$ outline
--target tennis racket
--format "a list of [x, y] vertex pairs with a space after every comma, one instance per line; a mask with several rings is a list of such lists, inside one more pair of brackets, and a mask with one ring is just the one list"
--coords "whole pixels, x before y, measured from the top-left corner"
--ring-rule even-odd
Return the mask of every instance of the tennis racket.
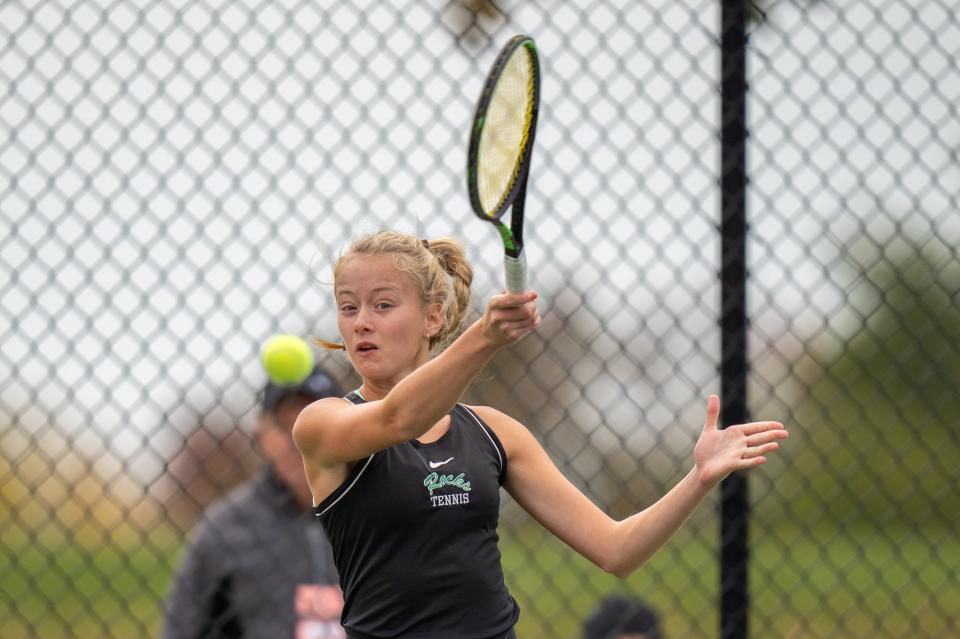
[[[506, 289], [511, 292], [521, 292], [527, 289], [527, 272], [522, 233], [525, 198], [539, 105], [540, 73], [538, 54], [534, 41], [526, 35], [517, 35], [510, 39], [499, 52], [485, 80], [477, 105], [470, 132], [467, 159], [467, 190], [472, 209], [477, 216], [495, 225], [503, 241], [505, 253]], [[510, 227], [500, 219], [508, 208], [512, 208]]]

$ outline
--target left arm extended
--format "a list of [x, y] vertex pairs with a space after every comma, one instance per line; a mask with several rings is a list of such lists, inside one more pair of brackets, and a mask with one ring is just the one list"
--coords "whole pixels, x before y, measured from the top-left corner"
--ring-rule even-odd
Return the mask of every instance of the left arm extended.
[[572, 548], [604, 570], [624, 579], [641, 565], [675, 533], [714, 486], [731, 472], [762, 464], [765, 460], [764, 454], [780, 447], [776, 440], [787, 438], [787, 432], [779, 422], [758, 422], [718, 429], [719, 399], [713, 394], [708, 401], [706, 422], [695, 449], [696, 462], [692, 470], [666, 494], [648, 508], [621, 521], [615, 521], [594, 504], [560, 472], [539, 443], [525, 427], [506, 415], [488, 407], [477, 407], [478, 413], [497, 433], [507, 453], [509, 463], [506, 490], [533, 518]]

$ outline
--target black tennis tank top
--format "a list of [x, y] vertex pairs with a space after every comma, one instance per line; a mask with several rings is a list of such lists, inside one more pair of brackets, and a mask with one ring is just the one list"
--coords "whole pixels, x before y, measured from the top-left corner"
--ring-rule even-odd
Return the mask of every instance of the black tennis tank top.
[[[341, 622], [352, 639], [399, 637], [414, 639], [486, 639], [503, 636], [518, 620], [519, 608], [505, 586], [498, 547], [499, 489], [507, 475], [506, 453], [493, 431], [470, 409], [458, 403], [452, 412], [449, 430], [436, 441], [426, 444], [413, 440], [387, 448], [357, 462], [345, 482], [314, 509], [330, 541], [345, 600]], [[364, 400], [353, 392], [345, 398], [357, 404]]]

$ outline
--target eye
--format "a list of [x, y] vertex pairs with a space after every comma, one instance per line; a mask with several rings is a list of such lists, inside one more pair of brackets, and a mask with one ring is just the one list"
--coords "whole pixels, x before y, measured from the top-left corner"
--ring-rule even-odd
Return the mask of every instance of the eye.
[[393, 307], [393, 304], [389, 302], [379, 302], [374, 306], [378, 310], [386, 310]]
[[338, 310], [342, 313], [347, 313], [356, 310], [355, 304], [347, 303], [341, 303]]

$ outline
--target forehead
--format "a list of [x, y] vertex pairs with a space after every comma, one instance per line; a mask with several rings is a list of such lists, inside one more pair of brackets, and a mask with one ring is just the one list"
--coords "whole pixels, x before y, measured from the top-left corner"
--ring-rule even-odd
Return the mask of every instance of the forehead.
[[396, 266], [392, 255], [351, 255], [343, 260], [336, 274], [334, 289], [336, 296], [345, 293], [361, 294], [383, 290], [401, 292], [415, 292], [410, 277]]

